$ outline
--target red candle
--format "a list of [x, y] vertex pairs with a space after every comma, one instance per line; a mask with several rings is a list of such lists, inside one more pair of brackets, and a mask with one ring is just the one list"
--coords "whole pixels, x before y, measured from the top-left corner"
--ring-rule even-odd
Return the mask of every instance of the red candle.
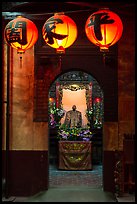
[[90, 82], [89, 85], [89, 109], [93, 108], [92, 107], [92, 82]]
[[60, 86], [58, 81], [56, 84], [56, 108], [59, 108], [59, 86]]

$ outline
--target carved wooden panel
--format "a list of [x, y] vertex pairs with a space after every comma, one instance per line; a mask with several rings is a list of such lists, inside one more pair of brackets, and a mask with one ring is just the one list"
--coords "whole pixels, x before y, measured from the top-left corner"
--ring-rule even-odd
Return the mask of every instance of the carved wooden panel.
[[120, 100], [119, 105], [119, 120], [122, 121], [130, 121], [128, 120], [133, 121], [135, 120], [135, 102], [134, 98], [129, 99], [123, 98], [124, 99]]

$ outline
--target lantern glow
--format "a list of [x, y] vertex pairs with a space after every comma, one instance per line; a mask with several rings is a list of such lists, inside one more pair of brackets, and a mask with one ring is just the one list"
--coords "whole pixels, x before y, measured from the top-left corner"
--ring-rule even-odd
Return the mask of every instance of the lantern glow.
[[108, 51], [109, 47], [113, 45], [121, 38], [123, 30], [123, 25], [121, 20], [119, 16], [107, 8], [103, 9], [101, 9], [98, 11], [89, 16], [89, 17], [86, 22], [85, 27], [85, 31], [88, 39], [94, 44], [100, 47], [100, 51]]
[[67, 16], [62, 13], [58, 13], [48, 19], [43, 26], [42, 30], [42, 34], [45, 42], [51, 47], [56, 49], [57, 53], [63, 53], [65, 52], [65, 48], [67, 48], [73, 44], [77, 37], [77, 27], [75, 23], [71, 18]]
[[34, 23], [30, 20], [26, 18], [19, 16], [17, 18], [9, 22], [6, 26], [4, 31], [5, 33], [5, 39], [8, 45], [18, 50], [16, 51], [21, 54], [25, 52], [26, 50], [30, 48], [34, 45], [38, 38], [38, 32], [37, 28]]

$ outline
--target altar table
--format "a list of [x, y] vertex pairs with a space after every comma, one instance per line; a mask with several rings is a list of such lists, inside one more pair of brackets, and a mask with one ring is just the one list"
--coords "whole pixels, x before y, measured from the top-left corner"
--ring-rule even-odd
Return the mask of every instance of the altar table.
[[59, 141], [59, 169], [70, 170], [91, 170], [92, 168], [92, 158], [91, 145], [91, 141]]

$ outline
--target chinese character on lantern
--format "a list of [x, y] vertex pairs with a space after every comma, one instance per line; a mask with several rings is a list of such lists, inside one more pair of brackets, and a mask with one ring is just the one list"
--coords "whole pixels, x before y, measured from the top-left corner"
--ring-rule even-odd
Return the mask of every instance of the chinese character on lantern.
[[109, 47], [113, 45], [121, 38], [123, 30], [123, 25], [121, 20], [119, 16], [115, 13], [111, 11], [107, 8], [103, 8], [105, 9], [100, 9], [99, 11], [95, 12], [91, 15], [89, 17], [86, 22], [85, 26], [85, 30], [87, 38], [94, 44], [100, 47], [100, 51], [107, 52], [105, 51], [109, 51]]
[[42, 31], [43, 38], [47, 45], [48, 45], [53, 48], [55, 48], [57, 53], [65, 53], [65, 49], [72, 45], [76, 39], [77, 37], [77, 27], [75, 23], [71, 18], [67, 16], [62, 13], [55, 13], [55, 15], [51, 17], [47, 20], [43, 26]]

